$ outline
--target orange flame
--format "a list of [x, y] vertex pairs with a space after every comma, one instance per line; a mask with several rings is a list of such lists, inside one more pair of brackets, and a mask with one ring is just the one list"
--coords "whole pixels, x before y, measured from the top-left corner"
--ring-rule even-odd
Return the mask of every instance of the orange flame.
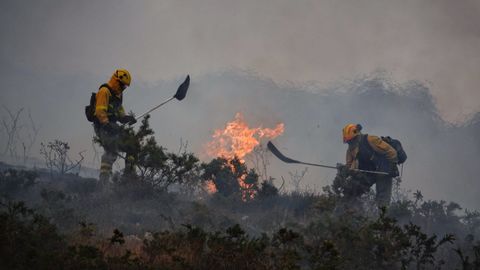
[[274, 129], [258, 127], [259, 128], [249, 128], [241, 113], [236, 113], [234, 120], [226, 124], [226, 128], [214, 130], [213, 140], [207, 144], [207, 154], [213, 157], [223, 157], [230, 160], [237, 156], [242, 162], [244, 157], [251, 152], [252, 152], [255, 147], [260, 144], [259, 139], [264, 138], [272, 139], [280, 135], [284, 132], [284, 124], [282, 123], [278, 124]]
[[[269, 139], [275, 138], [284, 132], [284, 124], [280, 123], [273, 129], [260, 127], [256, 128], [249, 128], [248, 124], [244, 121], [243, 115], [237, 112], [233, 121], [227, 123], [224, 129], [217, 129], [212, 136], [213, 140], [206, 145], [206, 151], [209, 156], [216, 157], [222, 157], [228, 160], [232, 160], [236, 156], [241, 162], [245, 162], [244, 157], [253, 151], [255, 147], [260, 144], [259, 140], [264, 138]], [[244, 191], [242, 197], [245, 201], [247, 198], [253, 198], [255, 194], [251, 192], [252, 184], [245, 183], [246, 175], [239, 177], [238, 181], [240, 186]], [[208, 190], [213, 190], [212, 194], [217, 191], [215, 185], [212, 181], [208, 183]], [[231, 170], [234, 170], [233, 165]]]

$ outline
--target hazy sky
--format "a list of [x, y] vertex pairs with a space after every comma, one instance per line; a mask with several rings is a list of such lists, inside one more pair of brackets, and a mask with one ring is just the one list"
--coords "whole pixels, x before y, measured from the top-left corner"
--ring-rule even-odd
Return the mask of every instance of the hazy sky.
[[379, 69], [385, 70], [400, 80], [418, 80], [429, 84], [443, 117], [450, 121], [462, 119], [467, 115], [480, 109], [480, 75], [480, 0], [410, 0], [396, 1], [374, 0], [250, 0], [234, 1], [216, 0], [194, 1], [181, 0], [143, 1], [116, 1], [3, 0], [0, 12], [0, 57], [2, 70], [15, 68], [41, 74], [51, 74], [84, 77], [108, 77], [114, 67], [130, 68], [135, 83], [152, 83], [190, 73], [194, 76], [231, 68], [250, 70], [279, 82], [291, 81], [295, 82], [314, 81], [320, 84], [328, 84], [341, 79], [370, 73]]
[[[195, 0], [135, 1], [1, 0], [0, 11], [0, 119], [8, 118], [4, 106], [12, 110], [28, 109], [41, 129], [37, 143], [31, 154], [38, 156], [39, 143], [59, 139], [69, 142], [74, 154], [85, 149], [90, 167], [98, 167], [99, 161], [92, 158], [91, 142], [93, 130], [83, 115], [83, 108], [89, 100], [90, 94], [110, 77], [116, 67], [130, 69], [133, 77], [133, 84], [125, 93], [125, 107], [138, 115], [172, 95], [187, 73], [192, 79], [190, 91], [185, 101], [169, 104], [153, 115], [151, 123], [160, 144], [175, 151], [181, 138], [190, 141], [190, 150], [203, 157], [202, 145], [209, 141], [214, 129], [221, 128], [240, 110], [252, 125], [270, 127], [285, 121], [286, 132], [278, 141], [295, 157], [332, 164], [343, 161], [345, 148], [341, 141], [340, 131], [345, 122], [356, 121], [367, 124], [369, 132], [400, 136], [409, 149], [411, 164], [405, 183], [406, 187], [426, 189], [442, 198], [458, 200], [448, 195], [456, 187], [465, 187], [459, 194], [467, 194], [462, 202], [478, 206], [476, 190], [466, 186], [477, 178], [464, 177], [462, 186], [450, 180], [467, 166], [470, 173], [476, 166], [464, 161], [474, 161], [478, 153], [465, 142], [465, 149], [440, 148], [447, 153], [439, 155], [435, 146], [425, 147], [437, 134], [420, 122], [406, 120], [405, 115], [422, 120], [423, 115], [416, 110], [404, 115], [400, 105], [388, 112], [385, 106], [371, 106], [359, 113], [355, 113], [359, 105], [345, 95], [345, 101], [337, 100], [338, 106], [328, 111], [311, 102], [328, 102], [318, 95], [306, 101], [291, 90], [308, 85], [311, 91], [345, 90], [335, 85], [344, 83], [349, 88], [355, 88], [355, 78], [380, 72], [400, 85], [415, 79], [428, 87], [443, 118], [448, 121], [465, 120], [470, 114], [480, 111], [480, 75], [480, 0], [406, 0], [398, 1], [376, 0]], [[323, 176], [320, 185], [328, 184], [334, 175], [334, 170]], [[26, 140], [28, 127], [24, 126], [21, 140]], [[0, 138], [5, 138], [5, 131], [0, 128]], [[402, 87], [402, 89], [423, 89], [422, 87]], [[430, 105], [428, 96], [422, 102]]]

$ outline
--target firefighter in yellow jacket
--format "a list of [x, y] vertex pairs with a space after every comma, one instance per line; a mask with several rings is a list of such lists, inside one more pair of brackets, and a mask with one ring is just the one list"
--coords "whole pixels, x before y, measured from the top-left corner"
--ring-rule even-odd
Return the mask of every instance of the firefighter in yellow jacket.
[[369, 180], [370, 185], [376, 184], [376, 197], [377, 205], [382, 206], [388, 206], [391, 200], [392, 188], [392, 178], [398, 176], [397, 159], [397, 153], [395, 149], [379, 137], [373, 135], [363, 134], [361, 132], [362, 127], [358, 124], [347, 124], [343, 129], [343, 142], [348, 144], [348, 148], [346, 152], [346, 167], [351, 170], [356, 169], [372, 171], [385, 172], [389, 175], [381, 174], [367, 174], [365, 175]]
[[136, 121], [134, 117], [130, 115], [126, 115], [125, 111], [122, 105], [122, 93], [131, 84], [131, 75], [126, 69], [118, 69], [113, 74], [108, 83], [101, 85], [96, 95], [95, 114], [94, 126], [95, 132], [100, 141], [100, 143], [104, 149], [104, 153], [101, 158], [100, 175], [100, 181], [104, 184], [108, 182], [112, 173], [112, 166], [118, 156], [121, 134], [121, 128], [117, 123], [117, 121], [124, 124], [134, 124]]

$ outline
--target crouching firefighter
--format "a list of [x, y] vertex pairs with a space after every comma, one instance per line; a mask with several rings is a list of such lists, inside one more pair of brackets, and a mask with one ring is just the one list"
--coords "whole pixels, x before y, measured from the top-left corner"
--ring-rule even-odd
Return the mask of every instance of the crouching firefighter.
[[399, 174], [397, 166], [398, 159], [396, 149], [385, 141], [380, 137], [361, 133], [362, 126], [358, 124], [347, 124], [343, 129], [343, 142], [348, 144], [348, 148], [346, 152], [346, 165], [347, 169], [352, 170], [356, 169], [369, 171], [382, 172], [384, 174], [372, 173], [365, 173], [362, 178], [369, 183], [361, 183], [370, 187], [375, 183], [376, 189], [376, 202], [379, 207], [388, 206], [390, 203], [392, 192], [392, 183], [393, 177], [397, 177]]
[[[118, 69], [113, 74], [108, 83], [101, 85], [96, 96], [94, 115], [95, 116], [93, 120], [95, 133], [104, 149], [104, 153], [101, 158], [100, 174], [99, 179], [101, 183], [106, 184], [108, 183], [112, 174], [112, 166], [119, 155], [119, 151], [122, 151], [122, 135], [123, 129], [116, 123], [129, 124], [137, 123], [135, 117], [131, 115], [126, 115], [125, 111], [122, 105], [122, 94], [125, 89], [130, 86], [131, 80], [131, 75], [126, 69]], [[125, 161], [125, 170], [132, 169], [132, 165], [129, 162], [128, 152]]]

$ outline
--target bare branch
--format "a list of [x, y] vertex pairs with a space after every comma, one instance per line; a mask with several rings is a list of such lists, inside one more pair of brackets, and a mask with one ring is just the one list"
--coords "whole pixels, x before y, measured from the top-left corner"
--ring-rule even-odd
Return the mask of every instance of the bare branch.
[[300, 191], [300, 185], [304, 178], [308, 170], [308, 167], [304, 167], [306, 168], [300, 172], [299, 173], [296, 169], [295, 172], [289, 172], [290, 178], [291, 181], [295, 191], [298, 192]]
[[179, 155], [187, 153], [188, 144], [188, 140], [187, 140], [184, 142], [182, 137], [180, 137], [180, 143], [179, 148], [177, 154]]
[[20, 129], [21, 129], [21, 126], [18, 126], [18, 121], [22, 112], [23, 112], [24, 108], [19, 109], [16, 113], [14, 113], [4, 105], [3, 106], [4, 110], [6, 111], [9, 117], [8, 122], [4, 119], [2, 119], [2, 124], [6, 133], [7, 133], [7, 141], [5, 147], [4, 154], [8, 154], [13, 157], [17, 157], [17, 152], [16, 147], [17, 141], [19, 138], [18, 134]]
[[259, 176], [259, 178], [263, 181], [267, 181], [267, 180], [271, 179], [268, 174], [268, 168], [270, 164], [269, 159], [269, 158], [271, 154], [268, 150], [264, 145], [260, 144], [259, 145], [255, 147], [253, 151], [247, 158], [253, 165], [255, 170]]
[[57, 140], [52, 141], [54, 142], [50, 142], [46, 145], [43, 143], [41, 143], [41, 148], [40, 152], [43, 156], [45, 161], [46, 166], [50, 171], [52, 178], [54, 171], [62, 175], [72, 171], [78, 167], [78, 171], [80, 171], [84, 158], [83, 154], [86, 150], [79, 152], [80, 159], [72, 161], [68, 154], [70, 147], [68, 143]]

